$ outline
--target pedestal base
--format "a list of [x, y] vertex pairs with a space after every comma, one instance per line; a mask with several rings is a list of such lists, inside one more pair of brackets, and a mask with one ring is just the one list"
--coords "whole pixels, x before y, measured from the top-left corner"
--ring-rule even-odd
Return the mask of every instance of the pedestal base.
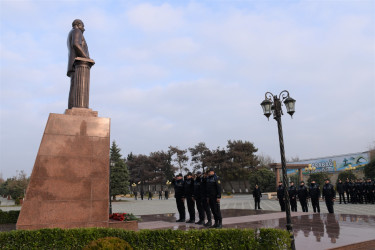
[[62, 114], [50, 114], [36, 159], [23, 205], [17, 223], [17, 229], [64, 228], [91, 227], [108, 227], [109, 201], [109, 160], [110, 138], [110, 118], [97, 118], [97, 113], [89, 109], [77, 109], [73, 108]]

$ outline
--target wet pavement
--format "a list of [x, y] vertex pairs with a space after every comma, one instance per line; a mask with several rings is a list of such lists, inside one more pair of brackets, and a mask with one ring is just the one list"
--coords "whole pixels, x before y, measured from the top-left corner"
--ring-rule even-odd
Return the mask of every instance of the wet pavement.
[[[375, 239], [375, 216], [369, 215], [360, 215], [330, 214], [324, 213], [320, 214], [306, 213], [292, 213], [293, 230], [297, 249], [327, 249]], [[244, 210], [238, 209], [227, 209], [222, 211], [223, 218], [223, 228], [274, 228], [285, 229], [286, 225], [285, 212]], [[176, 223], [176, 214], [170, 212], [169, 214], [147, 215], [140, 216], [142, 220], [139, 224], [139, 229], [173, 229], [178, 230], [201, 229], [206, 229], [202, 226], [193, 224], [181, 223]], [[371, 247], [366, 249], [372, 249]]]

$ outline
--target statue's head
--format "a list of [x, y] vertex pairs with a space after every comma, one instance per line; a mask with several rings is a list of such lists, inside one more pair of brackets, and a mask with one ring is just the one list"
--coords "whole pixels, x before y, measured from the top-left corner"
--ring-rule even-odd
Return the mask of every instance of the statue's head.
[[79, 19], [75, 19], [72, 24], [73, 29], [74, 28], [76, 27], [78, 28], [83, 32], [85, 31], [84, 27], [84, 23]]

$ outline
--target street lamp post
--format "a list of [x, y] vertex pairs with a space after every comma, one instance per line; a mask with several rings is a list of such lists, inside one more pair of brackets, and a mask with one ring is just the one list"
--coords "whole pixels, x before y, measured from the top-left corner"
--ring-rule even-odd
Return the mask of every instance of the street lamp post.
[[307, 165], [309, 166], [305, 168], [305, 171], [309, 171], [309, 177], [311, 174], [311, 172], [316, 170], [316, 167], [312, 167], [312, 165], [310, 164]]
[[111, 194], [111, 169], [114, 165], [115, 167], [115, 162], [113, 162], [110, 158], [109, 171], [109, 214], [112, 214], [112, 209]]
[[273, 118], [277, 121], [280, 149], [282, 170], [283, 178], [284, 190], [284, 194], [286, 205], [286, 218], [287, 222], [286, 227], [291, 235], [291, 249], [295, 250], [295, 243], [292, 225], [291, 219], [290, 206], [290, 202], [288, 192], [288, 182], [286, 168], [286, 163], [282, 128], [281, 117], [283, 114], [281, 106], [282, 106], [281, 101], [284, 101], [288, 114], [292, 117], [295, 111], [295, 100], [289, 96], [289, 91], [284, 90], [278, 96], [268, 92], [265, 93], [265, 100], [261, 104], [265, 116], [269, 119], [269, 117], [273, 112]]
[[356, 170], [356, 167], [352, 167], [352, 166], [350, 163], [347, 168], [344, 169], [348, 171]]

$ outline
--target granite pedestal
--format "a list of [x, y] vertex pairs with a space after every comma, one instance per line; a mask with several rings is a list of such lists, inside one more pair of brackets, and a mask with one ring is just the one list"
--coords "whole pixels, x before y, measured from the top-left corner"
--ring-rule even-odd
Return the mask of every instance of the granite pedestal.
[[17, 223], [17, 229], [64, 228], [91, 227], [108, 227], [109, 219], [109, 178], [110, 118], [99, 118], [97, 112], [87, 108], [73, 108], [66, 110], [65, 114], [50, 114], [48, 120], [32, 172], [24, 203]]

